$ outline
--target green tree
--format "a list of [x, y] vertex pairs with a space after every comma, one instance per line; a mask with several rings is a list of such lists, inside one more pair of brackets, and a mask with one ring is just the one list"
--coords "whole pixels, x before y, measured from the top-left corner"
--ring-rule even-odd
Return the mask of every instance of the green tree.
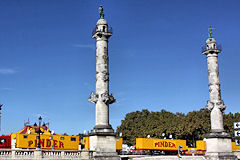
[[[204, 139], [204, 136], [209, 132], [211, 127], [210, 122], [210, 112], [206, 109], [201, 109], [198, 111], [193, 111], [186, 114], [181, 113], [177, 112], [176, 114], [169, 112], [165, 110], [161, 110], [160, 112], [149, 112], [146, 108], [140, 111], [133, 112], [126, 114], [125, 118], [117, 129], [117, 135], [122, 131], [123, 143], [130, 145], [134, 145], [136, 138], [145, 138], [148, 134], [152, 138], [163, 138], [161, 133], [165, 133], [167, 139], [171, 134], [174, 139], [182, 139], [187, 140], [187, 145], [190, 146], [195, 147], [195, 141]], [[232, 134], [234, 133], [233, 122], [237, 122], [240, 121], [240, 113], [231, 114], [233, 113], [224, 114], [224, 129], [228, 132]]]

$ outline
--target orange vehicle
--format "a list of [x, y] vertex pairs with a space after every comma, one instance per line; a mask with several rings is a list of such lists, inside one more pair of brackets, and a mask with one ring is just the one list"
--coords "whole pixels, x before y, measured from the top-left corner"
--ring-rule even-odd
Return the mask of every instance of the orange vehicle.
[[238, 146], [234, 143], [236, 142], [232, 142], [232, 151], [240, 151], [240, 146]]
[[[40, 147], [43, 149], [61, 149], [78, 150], [79, 144], [79, 137], [77, 136], [69, 136], [65, 135], [57, 134], [47, 128], [47, 126], [41, 126], [40, 129], [41, 133], [40, 138]], [[11, 144], [12, 148], [27, 148], [32, 149], [37, 148], [38, 142], [39, 131], [39, 127], [34, 126], [26, 125], [23, 129], [18, 132], [14, 133], [11, 134]]]
[[181, 150], [185, 151], [187, 150], [186, 147], [186, 140], [178, 140], [164, 139], [146, 138], [136, 138], [136, 152], [140, 153], [141, 154], [147, 153], [154, 154], [172, 154], [176, 155], [178, 151], [178, 147], [181, 146], [182, 146]]

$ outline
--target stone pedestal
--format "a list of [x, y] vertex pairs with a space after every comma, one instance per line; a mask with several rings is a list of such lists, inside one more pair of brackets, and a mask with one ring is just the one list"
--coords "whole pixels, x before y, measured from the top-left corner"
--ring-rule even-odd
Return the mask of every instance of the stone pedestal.
[[232, 149], [232, 145], [231, 138], [230, 134], [225, 132], [226, 131], [221, 131], [223, 132], [212, 132], [208, 133], [205, 137], [206, 137], [206, 143], [207, 151], [205, 155], [206, 159], [211, 160], [237, 160], [237, 157], [233, 154]]
[[90, 136], [90, 150], [96, 151], [99, 152], [116, 152], [116, 139], [114, 135], [96, 135], [94, 136]]
[[120, 156], [118, 154], [117, 156], [116, 147], [116, 140], [115, 136], [107, 135], [96, 135], [94, 136], [90, 136], [90, 150], [93, 151], [94, 151], [93, 156], [95, 160], [120, 160]]
[[109, 133], [109, 135], [106, 135], [106, 133], [101, 133], [103, 134], [94, 135], [90, 136], [90, 150], [93, 150], [94, 152], [93, 157], [94, 155], [94, 159], [99, 160], [120, 160], [120, 157], [117, 155], [116, 150], [116, 138], [114, 134]]
[[94, 151], [93, 157], [97, 160], [120, 160], [120, 156], [117, 155], [116, 148], [116, 134], [115, 134], [113, 129], [112, 129], [111, 125], [104, 126], [98, 125], [96, 125], [92, 131], [91, 131], [89, 139], [90, 143], [90, 150], [93, 151]]

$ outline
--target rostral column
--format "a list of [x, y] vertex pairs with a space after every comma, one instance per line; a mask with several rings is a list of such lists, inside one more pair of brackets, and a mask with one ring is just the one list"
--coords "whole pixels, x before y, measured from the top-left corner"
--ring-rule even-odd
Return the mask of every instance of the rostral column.
[[[96, 151], [96, 156], [99, 155], [100, 157], [105, 156], [111, 159], [119, 159], [118, 155], [116, 158], [116, 135], [112, 127], [109, 123], [109, 105], [116, 101], [111, 93], [109, 96], [109, 68], [108, 45], [108, 40], [112, 35], [112, 28], [109, 27], [107, 22], [104, 17], [103, 9], [101, 5], [99, 8], [100, 18], [97, 22], [96, 27], [93, 31], [92, 37], [96, 39], [96, 93], [91, 92], [91, 95], [88, 100], [96, 105], [95, 110], [95, 125], [94, 129], [90, 132], [90, 150]], [[102, 154], [107, 152], [107, 155]]]
[[233, 155], [232, 150], [232, 143], [230, 134], [228, 133], [224, 130], [223, 119], [223, 113], [226, 108], [225, 104], [221, 97], [221, 93], [219, 75], [218, 59], [218, 55], [221, 51], [221, 46], [217, 45], [216, 41], [212, 36], [212, 29], [210, 25], [209, 30], [209, 37], [206, 42], [205, 46], [203, 48], [202, 54], [206, 55], [207, 57], [208, 70], [209, 90], [209, 94], [210, 100], [207, 101], [207, 109], [210, 111], [211, 131], [205, 136], [206, 140], [206, 159], [213, 160], [236, 160], [236, 157]]

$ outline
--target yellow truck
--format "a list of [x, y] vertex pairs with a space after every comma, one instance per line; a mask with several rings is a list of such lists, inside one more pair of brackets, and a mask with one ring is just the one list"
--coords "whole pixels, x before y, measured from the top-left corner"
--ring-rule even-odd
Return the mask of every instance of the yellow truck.
[[[41, 126], [40, 129], [41, 132], [40, 137], [40, 148], [45, 149], [61, 149], [78, 150], [79, 148], [79, 137], [77, 136], [72, 136], [57, 134], [52, 132], [45, 126]], [[27, 148], [32, 149], [37, 148], [39, 142], [38, 135], [39, 137], [38, 131], [39, 127], [37, 128], [33, 126], [25, 126], [23, 129], [18, 132], [14, 133], [11, 134], [11, 138], [13, 143], [16, 143], [11, 145], [15, 147], [16, 148]]]
[[181, 148], [184, 152], [186, 149], [186, 140], [178, 140], [164, 139], [146, 138], [136, 138], [136, 150], [150, 150], [155, 151], [153, 150], [162, 151], [166, 151], [171, 152], [175, 154], [178, 150], [178, 147], [181, 146], [183, 147]]
[[[78, 149], [79, 141], [79, 137], [77, 136], [56, 135], [55, 135], [41, 135], [40, 138], [40, 148], [45, 149], [63, 149], [76, 150]], [[27, 148], [32, 149], [37, 147], [38, 143], [37, 135], [29, 134], [16, 134], [16, 148]]]

